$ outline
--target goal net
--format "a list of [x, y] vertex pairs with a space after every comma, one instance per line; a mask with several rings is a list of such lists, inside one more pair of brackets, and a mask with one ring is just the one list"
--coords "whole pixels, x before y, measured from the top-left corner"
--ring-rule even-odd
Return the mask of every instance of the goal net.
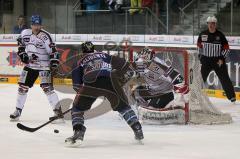
[[[185, 112], [184, 113], [185, 123], [200, 124], [220, 124], [231, 123], [232, 121], [230, 114], [225, 113], [221, 112], [218, 108], [213, 105], [206, 94], [204, 90], [204, 83], [201, 76], [200, 69], [200, 63], [198, 59], [198, 55], [196, 50], [187, 50], [179, 48], [173, 48], [149, 47], [155, 51], [155, 56], [157, 56], [164, 60], [168, 66], [171, 66], [179, 71], [184, 78], [185, 84], [187, 84], [190, 90], [188, 96], [188, 100], [184, 102], [184, 108], [181, 110]], [[136, 54], [143, 48], [137, 47], [132, 47], [128, 52], [128, 58], [130, 62], [134, 63], [135, 58]], [[178, 105], [177, 99], [175, 99], [175, 103]], [[167, 112], [164, 109], [163, 112]]]

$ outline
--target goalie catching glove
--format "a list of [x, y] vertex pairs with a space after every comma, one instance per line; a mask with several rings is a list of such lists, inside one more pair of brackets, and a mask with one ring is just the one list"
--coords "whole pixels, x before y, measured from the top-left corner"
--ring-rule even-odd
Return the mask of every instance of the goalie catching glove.
[[189, 91], [189, 87], [183, 83], [178, 84], [174, 85], [174, 90], [176, 93], [187, 94]]

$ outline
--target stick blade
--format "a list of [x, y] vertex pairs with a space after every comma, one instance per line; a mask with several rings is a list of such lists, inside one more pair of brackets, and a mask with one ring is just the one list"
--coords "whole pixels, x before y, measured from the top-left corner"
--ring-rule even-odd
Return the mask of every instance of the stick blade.
[[22, 130], [25, 131], [31, 132], [35, 132], [37, 129], [35, 128], [31, 128], [24, 125], [20, 123], [17, 123], [17, 127]]

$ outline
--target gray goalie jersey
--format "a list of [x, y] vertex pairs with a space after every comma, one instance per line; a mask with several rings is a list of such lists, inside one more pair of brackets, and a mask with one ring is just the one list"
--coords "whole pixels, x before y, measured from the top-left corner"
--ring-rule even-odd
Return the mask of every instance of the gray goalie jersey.
[[30, 62], [26, 66], [32, 69], [43, 70], [50, 70], [50, 57], [49, 57], [52, 52], [52, 47], [55, 47], [55, 44], [54, 44], [51, 36], [50, 33], [49, 33], [42, 29], [40, 31], [37, 35], [33, 34], [31, 29], [27, 29], [23, 30], [19, 38], [18, 42], [25, 47], [25, 51], [28, 55], [30, 59]]
[[169, 66], [162, 60], [159, 57], [155, 56], [148, 65], [145, 65], [141, 59], [139, 59], [135, 62], [138, 68], [139, 73], [140, 71], [140, 75], [144, 80], [146, 82], [141, 85], [146, 86], [147, 89], [149, 94], [154, 95], [158, 95], [168, 93], [173, 91], [173, 85], [176, 83], [180, 83], [184, 80], [183, 79], [179, 72], [175, 69], [170, 66]]

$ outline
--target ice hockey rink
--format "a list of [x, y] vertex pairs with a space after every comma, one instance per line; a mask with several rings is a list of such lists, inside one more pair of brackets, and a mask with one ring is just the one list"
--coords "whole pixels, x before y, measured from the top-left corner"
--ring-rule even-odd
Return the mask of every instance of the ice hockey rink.
[[[232, 124], [222, 125], [171, 125], [163, 126], [143, 125], [143, 129], [145, 134], [144, 144], [140, 145], [134, 140], [133, 133], [124, 121], [120, 120], [116, 113], [110, 112], [102, 116], [86, 121], [87, 130], [84, 142], [82, 146], [77, 148], [71, 148], [65, 147], [64, 139], [72, 135], [71, 121], [68, 121], [64, 124], [51, 124], [33, 133], [26, 132], [21, 130], [16, 127], [16, 122], [9, 122], [9, 114], [13, 112], [15, 108], [15, 103], [17, 91], [17, 85], [0, 84], [0, 100], [1, 104], [0, 119], [0, 133], [1, 139], [0, 143], [1, 159], [73, 159], [77, 158], [86, 159], [129, 159], [134, 159], [150, 158], [155, 159], [159, 158], [164, 159], [240, 159], [240, 104], [232, 105], [229, 101], [222, 99], [211, 98], [212, 103], [223, 111], [231, 114], [234, 120]], [[20, 121], [27, 126], [36, 127], [48, 120], [48, 117], [52, 115], [52, 111], [44, 94], [39, 85], [35, 85], [29, 92], [26, 104]], [[75, 96], [63, 94], [58, 92], [59, 98], [62, 99], [68, 97], [72, 98]], [[58, 134], [54, 133], [54, 128], [60, 131]]]

